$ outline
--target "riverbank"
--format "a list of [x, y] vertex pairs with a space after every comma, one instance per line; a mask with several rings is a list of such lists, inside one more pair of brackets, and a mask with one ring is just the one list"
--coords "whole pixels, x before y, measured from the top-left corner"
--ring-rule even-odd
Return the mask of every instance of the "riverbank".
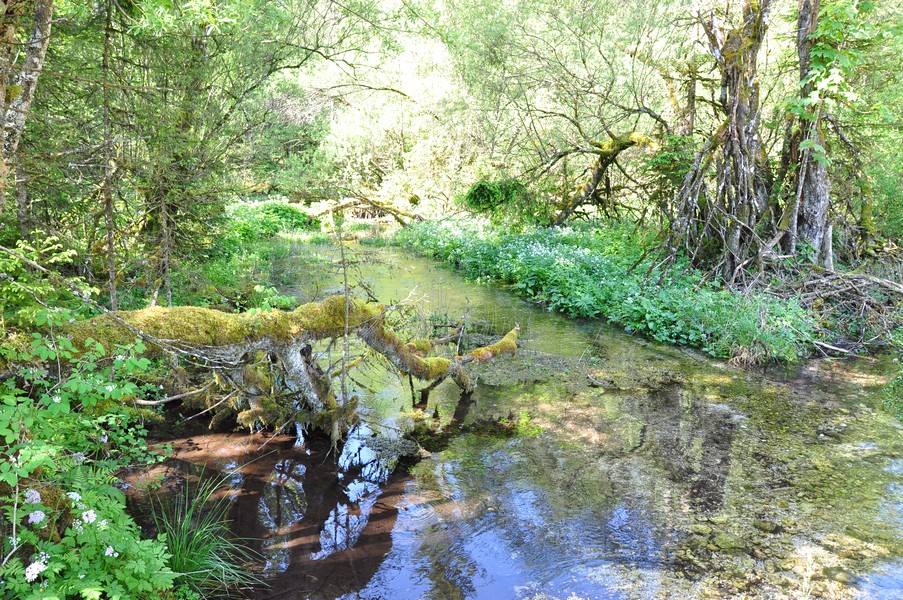
[[[291, 438], [252, 437], [199, 433], [173, 443], [173, 458], [230, 479], [234, 535], [257, 538], [260, 571], [271, 585], [251, 597], [306, 597], [329, 600], [342, 594], [402, 598], [538, 598], [656, 597], [662, 588], [686, 598], [894, 597], [899, 591], [900, 523], [900, 427], [877, 408], [891, 365], [870, 359], [809, 361], [792, 377], [741, 371], [714, 360], [625, 333], [595, 320], [573, 319], [546, 310], [495, 285], [480, 285], [437, 263], [393, 248], [365, 250], [351, 246], [369, 290], [388, 302], [414, 295], [424, 314], [459, 315], [468, 310], [474, 326], [496, 333], [520, 322], [523, 346], [514, 356], [467, 366], [478, 387], [465, 399], [451, 381], [431, 390], [423, 407], [406, 382], [377, 360], [355, 367], [349, 386], [360, 399], [361, 427], [331, 460], [311, 435], [298, 447]], [[400, 436], [421, 424], [437, 429], [437, 437], [454, 432], [412, 468], [409, 476], [382, 482]], [[497, 432], [480, 425], [508, 421], [510, 428]], [[341, 281], [338, 273], [325, 286]]]
[[471, 278], [508, 284], [516, 293], [573, 317], [603, 318], [632, 332], [641, 333], [658, 341], [697, 348], [710, 355], [747, 365], [768, 362], [797, 362], [811, 353], [816, 334], [815, 318], [794, 300], [762, 294], [741, 295], [724, 289], [716, 282], [704, 281], [701, 273], [681, 263], [664, 272], [642, 254], [652, 241], [649, 233], [636, 230], [632, 225], [611, 226], [603, 229], [556, 228], [509, 234], [469, 221], [445, 221], [413, 224], [399, 233], [396, 240], [404, 247], [450, 264]]

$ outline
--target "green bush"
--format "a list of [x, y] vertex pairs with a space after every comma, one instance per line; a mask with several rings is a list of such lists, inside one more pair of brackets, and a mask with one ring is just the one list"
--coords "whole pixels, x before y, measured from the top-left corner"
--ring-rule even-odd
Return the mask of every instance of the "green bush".
[[226, 234], [240, 242], [249, 242], [261, 239], [271, 238], [282, 231], [311, 230], [319, 229], [320, 224], [319, 220], [309, 216], [297, 207], [278, 201], [266, 201], [250, 203], [237, 203], [228, 207], [226, 213], [227, 217]]
[[529, 193], [526, 186], [516, 179], [503, 179], [496, 181], [479, 181], [472, 185], [464, 196], [464, 203], [473, 211], [479, 213], [491, 213], [500, 207], [521, 201], [527, 197]]
[[503, 234], [486, 225], [472, 222], [447, 221], [415, 224], [402, 231], [397, 239], [401, 244], [454, 265], [471, 277], [495, 280], [511, 284], [514, 291], [568, 315], [578, 317], [600, 317], [663, 342], [697, 347], [713, 356], [753, 362], [770, 361], [795, 361], [806, 354], [814, 329], [811, 317], [797, 302], [761, 295], [742, 296], [720, 288], [716, 283], [701, 284], [701, 274], [679, 263], [667, 273], [649, 272], [650, 264], [645, 260], [633, 268], [652, 239], [649, 232], [636, 233], [633, 225], [614, 225], [599, 229], [538, 229], [527, 233]]

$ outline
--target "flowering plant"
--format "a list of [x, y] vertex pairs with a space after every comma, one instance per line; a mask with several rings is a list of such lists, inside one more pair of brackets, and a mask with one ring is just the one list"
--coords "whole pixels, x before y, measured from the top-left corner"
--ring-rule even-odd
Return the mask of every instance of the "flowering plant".
[[87, 351], [77, 352], [66, 339], [35, 335], [29, 350], [5, 353], [10, 363], [28, 365], [0, 384], [0, 592], [0, 599], [57, 598], [141, 598], [171, 588], [175, 575], [167, 566], [168, 556], [162, 541], [142, 538], [138, 527], [126, 511], [124, 493], [109, 482], [115, 481], [115, 472], [128, 464], [156, 459], [146, 448], [144, 430], [131, 411], [114, 401], [140, 392], [129, 378], [147, 367], [149, 361], [139, 356], [143, 349], [140, 343], [117, 350], [117, 356], [108, 358], [102, 345], [93, 342]]

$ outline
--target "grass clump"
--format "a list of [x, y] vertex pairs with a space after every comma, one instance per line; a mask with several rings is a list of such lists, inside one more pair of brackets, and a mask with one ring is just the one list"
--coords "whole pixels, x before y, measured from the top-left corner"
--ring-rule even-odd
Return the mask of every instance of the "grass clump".
[[615, 224], [600, 228], [543, 228], [521, 233], [505, 234], [476, 221], [446, 221], [413, 224], [399, 234], [398, 243], [453, 265], [472, 278], [499, 281], [510, 284], [516, 292], [573, 317], [602, 317], [631, 331], [639, 332], [659, 341], [699, 348], [710, 355], [750, 364], [772, 361], [794, 362], [807, 354], [815, 326], [811, 315], [795, 301], [759, 294], [742, 296], [722, 288], [718, 282], [701, 283], [702, 274], [680, 263], [666, 273], [656, 272], [642, 256], [644, 248], [653, 241], [651, 232], [637, 232], [631, 224]]
[[227, 497], [215, 497], [224, 482], [220, 479], [204, 478], [202, 473], [198, 482], [193, 486], [186, 483], [183, 492], [175, 497], [170, 506], [159, 499], [152, 504], [152, 516], [157, 529], [170, 554], [170, 568], [177, 574], [175, 583], [187, 598], [194, 594], [199, 598], [222, 598], [237, 590], [261, 584], [261, 580], [246, 566], [254, 559], [254, 555], [230, 534], [225, 516], [229, 506]]

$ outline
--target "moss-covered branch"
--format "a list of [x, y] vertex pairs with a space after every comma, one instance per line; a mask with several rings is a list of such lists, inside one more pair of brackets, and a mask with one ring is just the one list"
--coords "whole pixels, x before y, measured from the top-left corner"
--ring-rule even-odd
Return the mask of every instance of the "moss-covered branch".
[[622, 152], [636, 145], [654, 145], [654, 141], [647, 136], [636, 132], [621, 136], [609, 133], [609, 140], [591, 142], [598, 157], [590, 178], [581, 188], [579, 193], [575, 196], [560, 209], [558, 216], [554, 219], [553, 224], [561, 225], [580, 207], [590, 203], [596, 193], [608, 170]]

